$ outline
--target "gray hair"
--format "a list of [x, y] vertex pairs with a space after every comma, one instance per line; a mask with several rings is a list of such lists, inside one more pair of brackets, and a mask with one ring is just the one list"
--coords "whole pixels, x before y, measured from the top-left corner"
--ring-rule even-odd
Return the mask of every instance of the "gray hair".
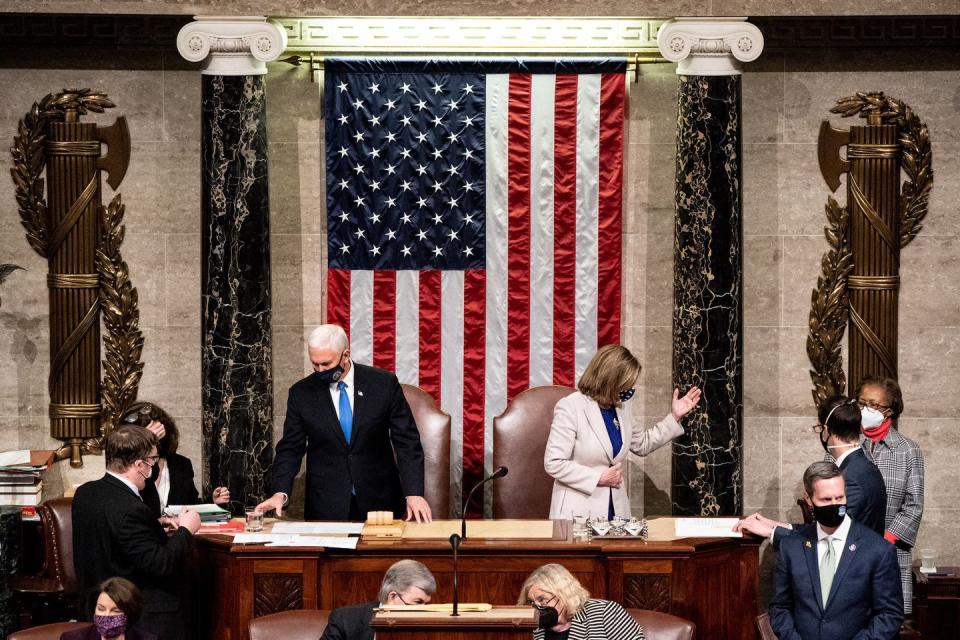
[[379, 603], [386, 603], [390, 592], [402, 593], [412, 587], [418, 587], [431, 596], [436, 591], [436, 581], [429, 569], [423, 564], [414, 560], [406, 559], [394, 563], [386, 572], [379, 593]]
[[338, 351], [345, 351], [348, 347], [348, 340], [344, 329], [338, 325], [330, 324], [317, 326], [308, 337], [308, 348], [332, 349]]
[[842, 475], [840, 470], [834, 462], [826, 461], [819, 461], [808, 466], [803, 475], [803, 481], [804, 489], [808, 495], [812, 498], [814, 490], [814, 485], [817, 481], [829, 479]]

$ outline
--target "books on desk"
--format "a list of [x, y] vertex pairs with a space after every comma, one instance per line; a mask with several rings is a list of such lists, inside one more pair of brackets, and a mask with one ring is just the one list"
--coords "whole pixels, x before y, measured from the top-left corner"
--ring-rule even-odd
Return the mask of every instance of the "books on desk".
[[46, 469], [52, 460], [54, 451], [46, 450], [18, 450], [0, 452], [0, 506], [19, 506], [34, 507], [40, 504], [42, 500], [42, 487], [41, 472]]
[[172, 516], [178, 516], [183, 508], [187, 508], [197, 512], [200, 517], [201, 524], [228, 522], [233, 515], [228, 511], [215, 504], [199, 504], [197, 505], [168, 505], [164, 510], [165, 515]]

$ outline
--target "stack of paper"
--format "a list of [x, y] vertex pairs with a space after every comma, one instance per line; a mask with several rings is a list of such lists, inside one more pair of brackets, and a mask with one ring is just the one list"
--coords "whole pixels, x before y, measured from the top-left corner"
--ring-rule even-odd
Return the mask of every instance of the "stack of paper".
[[37, 506], [42, 500], [42, 481], [40, 475], [43, 470], [47, 468], [52, 459], [52, 451], [41, 451], [19, 450], [13, 451], [0, 452], [0, 505], [23, 506]]
[[187, 508], [196, 512], [200, 515], [201, 523], [216, 523], [229, 521], [231, 517], [231, 513], [215, 504], [201, 504], [197, 505], [168, 505], [165, 510], [165, 513], [170, 516], [178, 516], [183, 508]]

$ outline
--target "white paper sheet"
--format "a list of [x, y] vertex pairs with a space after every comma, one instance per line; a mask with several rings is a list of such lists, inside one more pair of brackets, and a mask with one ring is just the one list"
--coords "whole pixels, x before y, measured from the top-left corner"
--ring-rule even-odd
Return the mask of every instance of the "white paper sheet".
[[29, 464], [31, 458], [30, 449], [25, 450], [9, 451], [0, 452], [0, 466], [23, 465]]
[[197, 512], [200, 516], [214, 514], [229, 514], [229, 512], [218, 505], [211, 503], [207, 504], [187, 505], [168, 505], [164, 510], [166, 514], [173, 516], [178, 516], [183, 508], [187, 508]]
[[272, 542], [268, 543], [267, 546], [275, 547], [280, 546], [299, 547], [301, 546], [334, 548], [355, 549], [360, 538], [352, 537], [331, 537], [299, 535], [293, 535], [289, 540]]
[[275, 522], [272, 529], [274, 533], [282, 533], [286, 534], [290, 533], [314, 535], [331, 534], [361, 534], [364, 525], [363, 523], [341, 522], [295, 522], [288, 521], [284, 522]]
[[675, 524], [677, 537], [722, 537], [741, 538], [742, 534], [731, 529], [739, 522], [739, 518], [677, 518]]
[[281, 534], [259, 533], [238, 533], [234, 535], [233, 544], [284, 544], [296, 538], [297, 534]]

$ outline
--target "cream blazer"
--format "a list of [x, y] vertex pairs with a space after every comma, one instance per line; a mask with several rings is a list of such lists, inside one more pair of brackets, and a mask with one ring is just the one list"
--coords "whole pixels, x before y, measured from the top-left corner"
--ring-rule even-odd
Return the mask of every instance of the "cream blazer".
[[[681, 426], [670, 414], [651, 429], [634, 429], [630, 412], [626, 405], [617, 409], [617, 418], [620, 424], [624, 445], [615, 458], [612, 453], [612, 447], [598, 403], [578, 391], [560, 400], [556, 406], [544, 456], [544, 469], [554, 480], [550, 512], [551, 519], [568, 519], [574, 514], [586, 514], [592, 516], [607, 516], [611, 487], [597, 487], [602, 472], [617, 462], [622, 462], [626, 476], [626, 459], [628, 450], [640, 456], [645, 456], [684, 432]], [[614, 508], [617, 515], [631, 516], [630, 504], [625, 481], [620, 488], [612, 490]]]

